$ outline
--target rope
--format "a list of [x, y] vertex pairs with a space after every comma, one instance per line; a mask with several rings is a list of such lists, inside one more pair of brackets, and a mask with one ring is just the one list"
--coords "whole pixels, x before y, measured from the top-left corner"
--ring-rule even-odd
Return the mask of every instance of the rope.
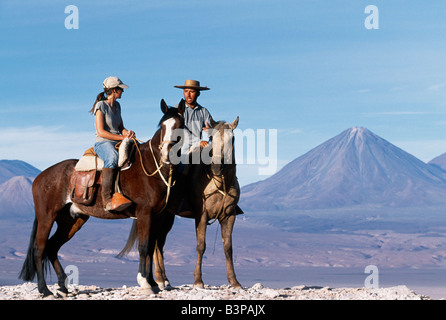
[[159, 211], [162, 212], [166, 207], [170, 196], [171, 188], [175, 185], [175, 181], [172, 185], [173, 168], [170, 165], [169, 174], [168, 180], [167, 182], [165, 178], [160, 170], [163, 168], [164, 164], [159, 165], [157, 160], [154, 154], [152, 144], [152, 140], [148, 141], [149, 145], [153, 158], [155, 164], [157, 168], [152, 174], [149, 174], [146, 170], [144, 166], [143, 161], [142, 154], [138, 145], [137, 141], [140, 141], [135, 138], [133, 138], [136, 148], [139, 154], [140, 158], [141, 167], [145, 175], [149, 177], [153, 177], [158, 172], [160, 176], [167, 188], [166, 200], [164, 205], [162, 209]]
[[[220, 190], [216, 183], [216, 179], [215, 176], [212, 176], [211, 180], [213, 181], [217, 189], [217, 191], [223, 195], [223, 197], [221, 201], [221, 206], [219, 211], [218, 211], [216, 216], [212, 222], [209, 222], [206, 224], [211, 225], [217, 221], [224, 210], [224, 203], [227, 195], [225, 181], [223, 174], [221, 177], [222, 179], [222, 184], [223, 190]], [[205, 200], [213, 194], [216, 192], [213, 192], [207, 195], [205, 194], [203, 195], [204, 199]]]
[[[141, 152], [138, 144], [137, 141], [139, 142], [141, 141], [136, 139], [136, 138], [132, 138], [134, 142], [140, 158], [141, 167], [146, 176], [151, 177], [155, 175], [163, 166], [165, 164], [161, 164], [161, 166], [159, 167], [152, 149], [151, 140], [148, 142], [157, 168], [157, 170], [151, 174], [148, 173], [145, 168], [143, 163], [142, 154]], [[164, 178], [163, 179], [165, 182]]]

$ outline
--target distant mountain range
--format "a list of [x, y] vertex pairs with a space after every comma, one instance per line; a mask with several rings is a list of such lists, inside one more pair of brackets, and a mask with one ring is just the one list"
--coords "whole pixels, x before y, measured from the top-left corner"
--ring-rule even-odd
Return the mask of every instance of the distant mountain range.
[[[446, 204], [446, 174], [438, 160], [428, 165], [364, 128], [351, 128], [292, 161], [276, 174], [267, 179], [242, 188], [241, 207], [247, 214], [239, 216], [234, 233], [234, 258], [237, 265], [267, 269], [274, 266], [291, 268], [295, 266], [342, 267], [356, 267], [363, 270], [364, 266], [372, 264], [382, 267], [399, 267], [410, 268], [428, 266], [445, 267], [446, 259], [444, 241], [446, 234], [444, 230], [446, 216], [437, 208], [426, 208], [432, 204]], [[34, 215], [31, 191], [32, 181], [41, 171], [22, 161], [0, 160], [0, 259], [2, 263], [2, 273], [0, 279], [15, 279], [25, 257]], [[85, 276], [91, 269], [90, 280], [83, 276], [81, 281], [91, 281], [95, 283], [100, 279], [113, 279], [116, 272], [121, 273], [125, 264], [137, 266], [137, 253], [124, 260], [118, 260], [114, 257], [124, 245], [130, 229], [131, 220], [107, 221], [96, 219], [90, 219], [87, 226], [61, 252], [63, 265], [76, 264]], [[177, 218], [168, 238], [165, 254], [167, 264], [173, 266], [192, 266], [181, 271], [193, 278], [193, 266], [196, 259], [196, 239], [193, 220]], [[224, 268], [224, 255], [220, 246], [219, 253], [214, 255], [210, 249], [205, 257], [205, 268], [212, 265]], [[292, 214], [299, 208], [308, 209], [301, 214]], [[350, 210], [350, 206], [359, 206], [360, 210]], [[387, 206], [392, 208], [379, 208], [375, 206]], [[327, 208], [331, 210], [316, 210]]]
[[[240, 205], [245, 210], [272, 211], [283, 210], [341, 208], [361, 205], [371, 206], [401, 207], [435, 205], [446, 205], [446, 153], [434, 159], [427, 164], [378, 136], [365, 128], [354, 127], [346, 130], [292, 161], [275, 174], [267, 179], [242, 187]], [[0, 160], [0, 219], [9, 216], [24, 216], [28, 217], [33, 215], [32, 182], [41, 171], [21, 160]]]
[[446, 173], [442, 168], [446, 167], [446, 154], [427, 164], [364, 128], [355, 127], [345, 131], [291, 162], [274, 175], [265, 180], [243, 187], [240, 206], [244, 209], [265, 211], [276, 210], [311, 209], [336, 208], [361, 205], [376, 206], [401, 207], [446, 204]]
[[0, 218], [16, 216], [23, 217], [28, 217], [33, 215], [32, 183], [34, 179], [41, 171], [23, 161], [17, 160], [0, 160]]
[[439, 156], [431, 160], [428, 164], [435, 166], [443, 170], [446, 170], [446, 153], [444, 153]]

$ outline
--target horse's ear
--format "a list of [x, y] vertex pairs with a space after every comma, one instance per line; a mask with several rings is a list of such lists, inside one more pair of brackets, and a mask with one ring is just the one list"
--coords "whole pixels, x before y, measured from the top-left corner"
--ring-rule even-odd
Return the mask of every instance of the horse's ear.
[[239, 120], [239, 116], [237, 116], [237, 117], [230, 125], [230, 129], [233, 130], [237, 127]]
[[165, 114], [168, 110], [169, 109], [165, 101], [163, 100], [165, 99], [161, 99], [160, 106], [163, 113]]
[[183, 115], [185, 110], [185, 100], [183, 99], [182, 98], [178, 106], [178, 112]]
[[219, 123], [215, 121], [214, 120], [211, 115], [210, 117], [209, 120], [210, 118], [210, 123], [211, 127], [214, 127]]

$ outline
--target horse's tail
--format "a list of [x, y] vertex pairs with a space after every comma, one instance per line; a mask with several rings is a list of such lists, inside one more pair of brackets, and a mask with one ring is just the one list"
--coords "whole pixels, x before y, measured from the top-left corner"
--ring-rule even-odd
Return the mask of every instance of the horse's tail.
[[137, 222], [138, 221], [134, 220], [131, 228], [127, 242], [125, 246], [117, 256], [119, 258], [121, 258], [126, 255], [130, 253], [136, 246], [137, 248], [138, 242]]
[[[38, 223], [36, 218], [34, 221], [33, 227], [30, 238], [28, 250], [27, 255], [21, 270], [19, 274], [19, 279], [26, 281], [32, 281], [35, 277], [37, 270], [36, 271], [35, 254], [35, 243]], [[46, 270], [45, 265], [47, 265], [48, 259], [47, 255], [44, 252], [43, 257], [44, 270]]]

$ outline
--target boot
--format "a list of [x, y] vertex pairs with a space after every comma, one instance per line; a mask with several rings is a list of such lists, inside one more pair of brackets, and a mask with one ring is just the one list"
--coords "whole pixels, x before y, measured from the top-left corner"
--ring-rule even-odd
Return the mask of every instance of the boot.
[[113, 188], [115, 176], [115, 170], [111, 168], [102, 168], [102, 196], [105, 210], [110, 211], [122, 211], [132, 204], [132, 202], [119, 193], [114, 193]]

